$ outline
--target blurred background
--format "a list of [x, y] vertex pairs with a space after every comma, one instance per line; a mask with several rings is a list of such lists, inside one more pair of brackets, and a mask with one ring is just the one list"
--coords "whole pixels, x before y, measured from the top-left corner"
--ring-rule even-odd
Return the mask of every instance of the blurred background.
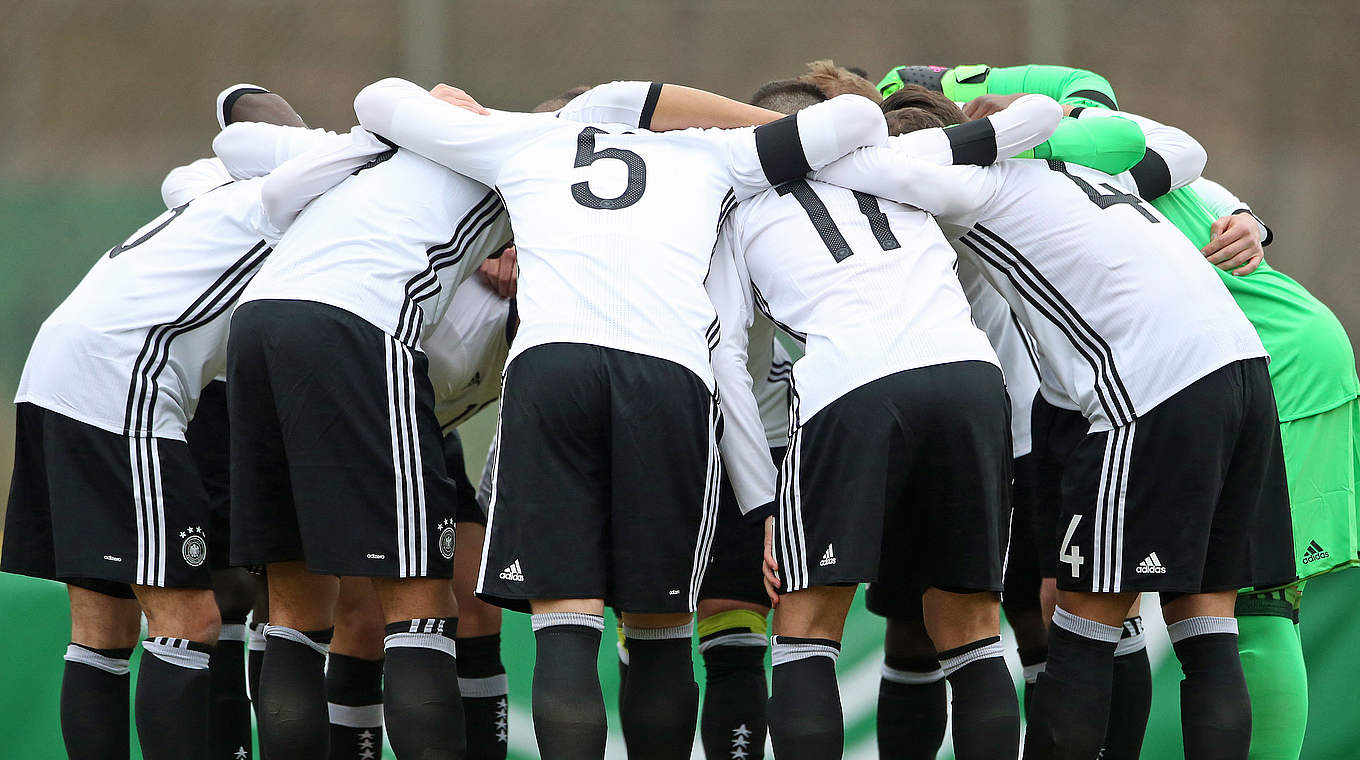
[[[742, 99], [766, 80], [796, 75], [806, 61], [827, 57], [868, 70], [874, 81], [896, 64], [1062, 64], [1092, 69], [1112, 81], [1123, 108], [1187, 129], [1210, 151], [1209, 175], [1245, 198], [1277, 234], [1267, 257], [1330, 305], [1353, 336], [1360, 334], [1360, 260], [1354, 253], [1360, 222], [1347, 187], [1360, 170], [1360, 97], [1355, 94], [1360, 3], [1350, 0], [1284, 3], [1261, 0], [1007, 0], [945, 3], [920, 0], [758, 1], [752, 0], [460, 0], [0, 0], [0, 103], [4, 103], [0, 175], [0, 395], [10, 399], [36, 328], [98, 256], [161, 210], [158, 189], [165, 171], [207, 153], [216, 129], [212, 99], [222, 87], [247, 80], [282, 93], [313, 126], [344, 130], [353, 123], [352, 98], [360, 87], [384, 76], [401, 75], [428, 86], [443, 81], [463, 87], [489, 106], [522, 110], [573, 85], [621, 79], [652, 79], [694, 85]], [[13, 406], [0, 403], [0, 486], [7, 492], [12, 447]], [[474, 431], [467, 456], [477, 477], [485, 437]], [[1158, 703], [1174, 715], [1175, 679], [1170, 677]], [[1355, 736], [1354, 713], [1343, 725]], [[1315, 698], [1315, 715], [1330, 701]]]

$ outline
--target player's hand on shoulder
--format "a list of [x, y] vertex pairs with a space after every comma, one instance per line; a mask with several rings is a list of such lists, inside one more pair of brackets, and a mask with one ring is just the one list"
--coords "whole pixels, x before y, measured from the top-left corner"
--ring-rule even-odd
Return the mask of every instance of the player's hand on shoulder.
[[517, 291], [517, 252], [513, 244], [506, 247], [498, 257], [486, 259], [479, 268], [478, 272], [483, 282], [499, 296], [504, 299], [514, 298]]
[[774, 516], [765, 518], [764, 529], [764, 544], [762, 570], [764, 586], [773, 607], [778, 606], [779, 596], [777, 590], [781, 585], [778, 573], [778, 564], [774, 557], [773, 548]]
[[1207, 260], [1224, 271], [1230, 271], [1236, 276], [1248, 275], [1254, 272], [1264, 258], [1259, 226], [1255, 218], [1247, 214], [1236, 214], [1218, 218], [1211, 226], [1211, 241], [1201, 250]]
[[962, 109], [965, 115], [970, 121], [983, 118], [1003, 110], [1020, 98], [1025, 97], [1023, 93], [1007, 95], [986, 94], [977, 97], [965, 104]]
[[478, 103], [475, 99], [463, 90], [446, 84], [440, 83], [429, 92], [433, 97], [455, 106], [479, 115], [488, 115], [489, 111]]

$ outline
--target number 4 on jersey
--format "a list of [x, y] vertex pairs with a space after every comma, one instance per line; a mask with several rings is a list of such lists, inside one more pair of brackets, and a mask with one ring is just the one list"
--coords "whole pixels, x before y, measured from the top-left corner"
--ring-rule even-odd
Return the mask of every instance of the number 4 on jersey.
[[1081, 515], [1074, 515], [1071, 520], [1066, 530], [1060, 549], [1059, 561], [1069, 564], [1073, 579], [1080, 576], [1079, 569], [1084, 562], [1078, 547], [1070, 544], [1082, 517]]

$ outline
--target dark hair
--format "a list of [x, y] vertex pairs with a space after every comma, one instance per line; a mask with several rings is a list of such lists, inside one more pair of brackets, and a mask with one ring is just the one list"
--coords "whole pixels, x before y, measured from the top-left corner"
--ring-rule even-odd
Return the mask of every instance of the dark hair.
[[868, 71], [862, 67], [856, 66], [846, 66], [845, 69], [851, 73], [863, 78], [868, 79], [869, 77]]
[[894, 109], [885, 114], [889, 135], [898, 135], [925, 129], [948, 126], [935, 112], [916, 107]]
[[917, 108], [934, 113], [943, 121], [944, 125], [962, 124], [967, 120], [960, 107], [942, 93], [930, 90], [919, 85], [907, 84], [884, 100], [880, 106], [885, 114], [891, 111], [906, 108]]
[[770, 81], [760, 86], [750, 98], [749, 103], [754, 106], [771, 110], [786, 114], [791, 114], [827, 99], [815, 85], [795, 79]]
[[549, 99], [532, 108], [532, 112], [539, 113], [556, 111], [562, 108], [575, 98], [591, 89], [589, 86], [576, 86], [555, 97]]

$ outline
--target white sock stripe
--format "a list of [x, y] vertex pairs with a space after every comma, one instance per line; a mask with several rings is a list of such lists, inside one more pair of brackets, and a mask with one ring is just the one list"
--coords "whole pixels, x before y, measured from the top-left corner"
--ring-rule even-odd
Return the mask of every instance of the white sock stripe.
[[834, 662], [839, 658], [839, 648], [829, 645], [798, 643], [800, 644], [788, 644], [780, 643], [776, 641], [772, 648], [772, 665], [777, 666], [812, 657], [828, 657]]
[[110, 657], [75, 644], [69, 644], [63, 659], [68, 662], [80, 663], [114, 675], [127, 675], [130, 671], [129, 660]]
[[265, 625], [265, 638], [272, 636], [308, 646], [318, 653], [324, 656], [328, 654], [329, 646], [312, 640], [300, 631], [283, 626]]
[[148, 653], [169, 664], [180, 667], [193, 670], [205, 670], [209, 668], [210, 660], [210, 654], [149, 639], [142, 642], [143, 649]]
[[1055, 607], [1052, 624], [1065, 630], [1090, 639], [1112, 643], [1118, 642], [1122, 634], [1123, 628], [1111, 626], [1074, 615], [1059, 607]]
[[627, 649], [622, 642], [615, 641], [619, 660], [625, 666], [629, 665], [629, 657]]
[[977, 661], [990, 658], [1004, 658], [1004, 650], [1000, 641], [997, 641], [941, 661], [941, 668], [947, 678], [962, 668]]
[[247, 649], [252, 652], [256, 651], [261, 652], [265, 651], [266, 645], [265, 636], [262, 630], [258, 631], [251, 629], [248, 636]]
[[765, 635], [752, 632], [738, 633], [726, 634], [708, 639], [700, 642], [698, 648], [701, 654], [715, 647], [726, 646], [766, 647], [768, 642]]
[[384, 649], [403, 648], [419, 648], [440, 651], [456, 658], [456, 643], [454, 639], [440, 634], [428, 633], [396, 633], [385, 636], [384, 641]]
[[1197, 616], [1167, 625], [1168, 636], [1173, 644], [1194, 636], [1213, 634], [1238, 634], [1237, 619], [1230, 617]]
[[1121, 638], [1116, 646], [1115, 653], [1116, 657], [1127, 655], [1145, 649], [1145, 636], [1142, 632], [1132, 636]]
[[463, 698], [490, 698], [503, 696], [508, 694], [508, 676], [504, 673], [493, 676], [476, 678], [458, 677], [458, 683], [460, 694]]
[[892, 668], [885, 663], [881, 669], [881, 676], [884, 681], [908, 685], [923, 685], [935, 683], [945, 678], [947, 674], [941, 669], [937, 668], [933, 671], [925, 672], [907, 671]]
[[379, 728], [384, 724], [382, 703], [356, 706], [342, 705], [328, 702], [329, 723], [340, 726], [352, 728]]
[[243, 624], [222, 624], [218, 639], [220, 641], [228, 641], [243, 642], [247, 641], [248, 635], [247, 625]]
[[531, 627], [536, 632], [547, 627], [561, 625], [572, 625], [588, 627], [602, 632], [604, 628], [604, 616], [583, 613], [563, 612], [556, 613], [536, 613], [531, 615]]
[[1038, 676], [1046, 669], [1046, 662], [1042, 662], [1033, 665], [1023, 666], [1022, 671], [1024, 681], [1028, 684], [1032, 684], [1036, 683]]
[[690, 639], [693, 634], [693, 621], [683, 625], [652, 629], [640, 628], [624, 625], [623, 630], [625, 637], [629, 639], [644, 640]]

